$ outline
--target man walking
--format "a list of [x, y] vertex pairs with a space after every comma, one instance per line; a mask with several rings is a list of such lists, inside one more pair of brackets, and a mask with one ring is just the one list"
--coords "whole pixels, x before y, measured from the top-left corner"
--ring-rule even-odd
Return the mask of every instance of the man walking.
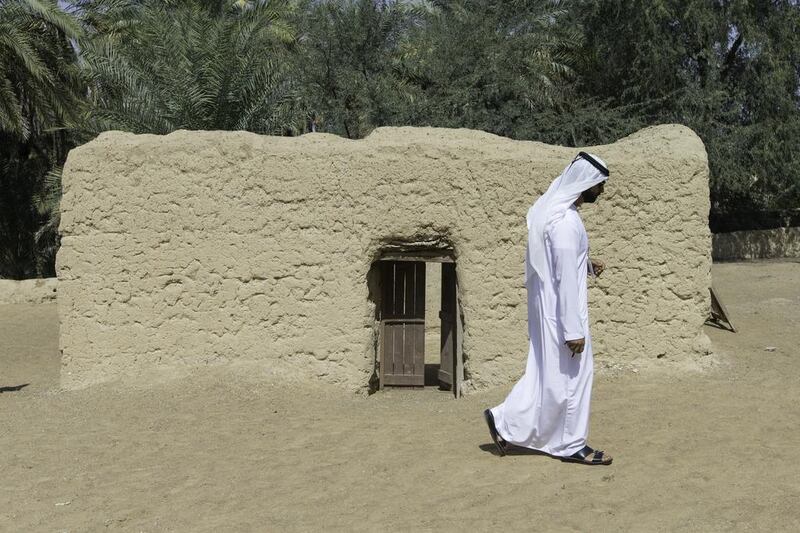
[[507, 444], [538, 450], [562, 460], [593, 465], [611, 465], [612, 457], [587, 445], [588, 428], [593, 371], [593, 358], [588, 316], [587, 275], [600, 275], [605, 265], [589, 260], [588, 237], [577, 209], [585, 202], [593, 203], [602, 192], [609, 173], [605, 163], [596, 156], [582, 152], [551, 185], [527, 213], [528, 241], [526, 260], [526, 283], [528, 298], [529, 353], [525, 373], [516, 384], [504, 402], [483, 412], [493, 440], [500, 454], [504, 456]]

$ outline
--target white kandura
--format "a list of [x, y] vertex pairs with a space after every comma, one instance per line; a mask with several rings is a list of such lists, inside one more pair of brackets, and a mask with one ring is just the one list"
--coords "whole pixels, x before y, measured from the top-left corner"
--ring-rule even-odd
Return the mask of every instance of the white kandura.
[[[563, 457], [576, 453], [586, 445], [589, 426], [590, 401], [593, 377], [593, 353], [589, 329], [587, 279], [590, 269], [588, 237], [577, 209], [574, 204], [582, 192], [608, 178], [585, 160], [579, 158], [565, 170], [528, 212], [529, 237], [526, 258], [526, 282], [528, 298], [529, 350], [525, 373], [515, 385], [504, 402], [492, 409], [497, 431], [508, 443]], [[573, 355], [565, 341], [585, 338], [583, 353]]]

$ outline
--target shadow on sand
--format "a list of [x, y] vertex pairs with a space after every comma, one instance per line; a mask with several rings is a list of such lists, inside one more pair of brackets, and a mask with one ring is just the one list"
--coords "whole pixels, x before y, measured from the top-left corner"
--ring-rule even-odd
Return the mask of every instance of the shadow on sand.
[[28, 386], [29, 386], [29, 382], [24, 384], [18, 385], [16, 386], [0, 387], [0, 393], [9, 392], [16, 392]]
[[[558, 460], [560, 459], [540, 451], [527, 448], [523, 448], [508, 444], [505, 451], [507, 456], [541, 456]], [[478, 445], [482, 451], [490, 453], [496, 456], [500, 456], [495, 445], [492, 443]]]

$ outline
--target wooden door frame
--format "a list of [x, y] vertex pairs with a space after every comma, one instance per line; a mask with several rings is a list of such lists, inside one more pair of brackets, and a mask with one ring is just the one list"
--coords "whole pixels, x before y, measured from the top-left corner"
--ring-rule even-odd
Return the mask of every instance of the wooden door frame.
[[[453, 250], [449, 249], [439, 250], [412, 250], [406, 251], [398, 250], [386, 251], [379, 256], [375, 264], [386, 261], [400, 261], [432, 263], [455, 263]], [[459, 283], [456, 275], [456, 337], [454, 349], [455, 367], [454, 385], [452, 389], [455, 398], [461, 397], [464, 378], [463, 349], [463, 314], [459, 294]], [[386, 367], [384, 360], [384, 343], [385, 335], [384, 330], [385, 324], [382, 316], [378, 314], [379, 326], [376, 347], [378, 351], [376, 359], [379, 368], [378, 377], [378, 389], [382, 391], [385, 387], [384, 371]], [[378, 281], [379, 285], [378, 294], [382, 294], [383, 289], [380, 285], [383, 281], [380, 276], [380, 267], [378, 273]], [[377, 304], [379, 310], [383, 304], [380, 300]], [[440, 299], [439, 308], [443, 306]]]
[[457, 272], [455, 263], [447, 263], [442, 265], [441, 276], [440, 307], [439, 315], [440, 321], [440, 366], [438, 374], [440, 384], [446, 383], [456, 398], [461, 396], [463, 380], [463, 353], [462, 349], [463, 319], [459, 298]]

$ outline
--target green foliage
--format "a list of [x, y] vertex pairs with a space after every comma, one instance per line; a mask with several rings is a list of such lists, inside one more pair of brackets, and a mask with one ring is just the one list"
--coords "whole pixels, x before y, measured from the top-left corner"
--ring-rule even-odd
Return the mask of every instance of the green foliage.
[[549, 0], [506, 0], [495, 2], [481, 2], [473, 0], [460, 0], [449, 2], [432, 2], [433, 6], [404, 57], [404, 65], [410, 77], [424, 89], [425, 97], [419, 117], [426, 117], [418, 123], [439, 126], [476, 128], [515, 138], [529, 138], [537, 128], [533, 121], [535, 113], [556, 108], [565, 98], [575, 74], [572, 67], [572, 56], [582, 39], [580, 32], [563, 22], [568, 13], [561, 2]]
[[139, 133], [167, 133], [179, 129], [212, 130], [246, 130], [262, 133], [282, 133], [293, 128], [291, 80], [284, 67], [287, 47], [293, 40], [293, 32], [285, 21], [289, 6], [284, 2], [141, 0], [83, 0], [77, 7], [90, 31], [81, 54], [93, 82], [93, 114], [90, 128], [95, 131], [118, 129]]
[[22, 278], [52, 273], [57, 234], [53, 231], [41, 233], [43, 238], [36, 240], [36, 232], [45, 224], [57, 224], [57, 218], [51, 219], [47, 213], [57, 213], [57, 198], [39, 209], [32, 202], [33, 197], [40, 194], [48, 181], [48, 173], [63, 162], [67, 152], [75, 143], [70, 131], [80, 123], [85, 109], [86, 85], [72, 43], [81, 37], [81, 28], [73, 18], [61, 11], [54, 0], [7, 0], [0, 3], [0, 277]]
[[400, 54], [410, 31], [419, 20], [421, 10], [398, 3], [376, 2], [369, 0], [334, 0], [319, 2], [307, 0], [296, 10], [293, 22], [298, 29], [298, 46], [293, 58], [293, 70], [297, 78], [302, 111], [310, 129], [335, 133], [351, 138], [361, 138], [378, 125], [402, 123], [402, 117], [418, 98], [418, 91], [399, 69]]
[[479, 2], [471, 0], [409, 4], [363, 0], [334, 0], [325, 2], [305, 2], [298, 11], [299, 47], [295, 59], [304, 104], [320, 129], [357, 138], [382, 125], [424, 125], [474, 128], [523, 139], [537, 131], [532, 121], [536, 112], [550, 109], [565, 98], [566, 83], [575, 75], [570, 66], [570, 55], [580, 41], [580, 31], [559, 23], [568, 13], [561, 3], [550, 0]]
[[0, 132], [10, 134], [23, 141], [40, 134], [49, 129], [61, 127], [75, 122], [82, 107], [83, 87], [79, 70], [75, 62], [75, 54], [69, 41], [79, 38], [81, 34], [80, 28], [73, 19], [60, 10], [54, 0], [7, 0], [0, 3]]
[[605, 0], [585, 2], [579, 13], [586, 37], [583, 71], [592, 72], [581, 81], [582, 92], [608, 100], [612, 106], [642, 106], [631, 118], [642, 119], [647, 123], [678, 122], [693, 128], [706, 143], [711, 170], [712, 229], [737, 229], [758, 224], [752, 212], [791, 209], [800, 206], [800, 175], [797, 151], [788, 147], [797, 145], [800, 120], [800, 6], [794, 0], [775, 0], [770, 2], [682, 0]]

